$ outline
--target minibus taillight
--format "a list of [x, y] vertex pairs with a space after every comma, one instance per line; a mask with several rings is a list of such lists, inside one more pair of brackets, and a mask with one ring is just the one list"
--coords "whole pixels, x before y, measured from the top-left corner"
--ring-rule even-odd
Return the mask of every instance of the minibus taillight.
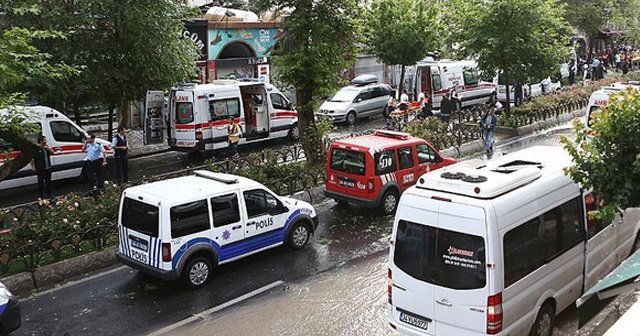
[[172, 261], [171, 254], [171, 244], [169, 243], [162, 243], [162, 258], [163, 262], [170, 262]]
[[392, 273], [391, 269], [388, 269], [388, 282], [387, 286], [388, 296], [388, 303], [391, 304], [392, 304], [392, 285], [393, 287]]
[[195, 139], [198, 140], [202, 140], [203, 138], [203, 134], [201, 130], [196, 130], [195, 133]]
[[497, 294], [488, 297], [487, 312], [487, 328], [486, 332], [491, 335], [496, 334], [502, 331], [503, 312], [502, 311], [502, 293]]

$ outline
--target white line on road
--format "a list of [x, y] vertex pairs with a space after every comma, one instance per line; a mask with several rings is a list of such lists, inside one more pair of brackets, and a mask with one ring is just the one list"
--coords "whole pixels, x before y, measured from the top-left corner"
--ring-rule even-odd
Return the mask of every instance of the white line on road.
[[20, 301], [23, 302], [45, 295], [52, 293], [65, 288], [83, 283], [103, 276], [123, 270], [129, 268], [128, 266], [121, 266], [98, 274], [97, 274], [78, 280], [68, 282], [60, 286], [56, 287], [40, 292], [34, 294]]
[[258, 295], [281, 285], [285, 282], [279, 280], [231, 300], [192, 316], [183, 320], [151, 333], [147, 336], [154, 336], [167, 335], [179, 328], [190, 323], [203, 320], [209, 315], [229, 307]]

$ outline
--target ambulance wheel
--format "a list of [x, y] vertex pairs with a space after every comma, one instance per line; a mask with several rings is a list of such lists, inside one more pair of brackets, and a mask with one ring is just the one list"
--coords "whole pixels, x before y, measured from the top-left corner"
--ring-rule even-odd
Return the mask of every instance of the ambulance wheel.
[[355, 124], [357, 120], [357, 116], [355, 111], [351, 111], [347, 114], [346, 119], [346, 121], [348, 125], [353, 125]]
[[555, 313], [553, 308], [551, 304], [545, 303], [541, 308], [538, 314], [530, 332], [529, 336], [552, 336], [553, 332], [553, 328]]
[[297, 141], [300, 139], [300, 135], [298, 125], [297, 123], [296, 123], [292, 125], [289, 130], [288, 137], [291, 141]]
[[380, 210], [381, 211], [383, 215], [389, 215], [395, 213], [396, 210], [398, 205], [398, 195], [395, 191], [389, 190], [387, 191], [386, 191], [381, 199]]
[[203, 287], [210, 280], [212, 272], [212, 265], [211, 261], [207, 258], [203, 256], [198, 256], [193, 258], [188, 262], [183, 271], [182, 275], [182, 279], [187, 287], [193, 289], [197, 289]]
[[305, 222], [299, 222], [295, 223], [289, 233], [288, 242], [289, 247], [294, 250], [299, 250], [306, 246], [310, 238], [311, 234], [309, 227]]

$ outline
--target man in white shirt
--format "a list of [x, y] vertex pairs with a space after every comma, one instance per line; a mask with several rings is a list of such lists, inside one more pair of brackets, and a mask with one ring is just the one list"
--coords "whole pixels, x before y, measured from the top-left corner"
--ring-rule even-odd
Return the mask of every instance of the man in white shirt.
[[400, 98], [400, 103], [408, 103], [409, 101], [409, 97], [407, 93], [407, 92], [406, 88], [401, 95]]

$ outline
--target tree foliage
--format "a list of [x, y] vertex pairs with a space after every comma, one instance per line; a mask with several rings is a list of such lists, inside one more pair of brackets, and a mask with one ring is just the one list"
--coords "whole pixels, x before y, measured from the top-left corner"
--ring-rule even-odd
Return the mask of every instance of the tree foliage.
[[614, 3], [610, 0], [561, 0], [566, 6], [565, 17], [568, 22], [574, 27], [590, 36], [594, 36], [607, 20], [608, 11]]
[[374, 0], [365, 17], [364, 40], [367, 51], [386, 64], [402, 65], [402, 70], [399, 91], [403, 90], [405, 66], [410, 66], [415, 64], [426, 57], [429, 51], [435, 51], [438, 45], [437, 40], [441, 28], [438, 23], [436, 3], [429, 0]]
[[[507, 83], [510, 81], [527, 82], [531, 79], [542, 79], [559, 71], [559, 66], [568, 56], [569, 49], [566, 45], [570, 29], [564, 17], [564, 7], [556, 0], [503, 0], [487, 1], [465, 0], [453, 0], [446, 3], [448, 13], [457, 14], [444, 16], [449, 26], [448, 44], [455, 47], [452, 52], [460, 57], [468, 57], [477, 60], [478, 66], [484, 73], [491, 74], [501, 70]], [[507, 84], [507, 97], [509, 97], [509, 88]]]
[[327, 95], [344, 82], [341, 74], [353, 64], [356, 54], [356, 41], [358, 34], [355, 20], [360, 11], [356, 0], [265, 0], [260, 3], [254, 3], [257, 8], [282, 10], [286, 9], [291, 12], [283, 21], [285, 33], [273, 55], [274, 73], [278, 80], [295, 87], [301, 141], [311, 165], [319, 163], [323, 153], [322, 142], [323, 130], [314, 121], [314, 111], [320, 98]]
[[601, 209], [593, 214], [598, 218], [611, 219], [615, 213], [622, 209], [640, 206], [640, 194], [637, 189], [640, 184], [640, 132], [640, 94], [635, 90], [630, 89], [625, 92], [610, 96], [608, 105], [602, 109], [592, 113], [589, 131], [582, 122], [574, 122], [574, 133], [576, 140], [562, 138], [562, 143], [572, 157], [574, 165], [566, 170], [569, 176], [584, 189], [592, 190], [602, 199]]

